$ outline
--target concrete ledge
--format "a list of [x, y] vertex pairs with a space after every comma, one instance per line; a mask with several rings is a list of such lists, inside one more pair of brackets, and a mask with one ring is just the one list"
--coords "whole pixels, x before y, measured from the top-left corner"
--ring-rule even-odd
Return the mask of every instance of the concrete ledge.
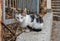
[[42, 31], [40, 32], [35, 32], [23, 33], [17, 37], [16, 41], [50, 41], [51, 34], [52, 24], [52, 13], [48, 13], [43, 17], [44, 21], [44, 27]]

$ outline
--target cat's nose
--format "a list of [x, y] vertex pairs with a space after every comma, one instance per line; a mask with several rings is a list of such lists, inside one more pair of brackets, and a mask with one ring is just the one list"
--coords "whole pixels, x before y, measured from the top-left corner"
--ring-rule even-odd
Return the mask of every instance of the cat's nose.
[[23, 20], [19, 20], [21, 24], [23, 21]]

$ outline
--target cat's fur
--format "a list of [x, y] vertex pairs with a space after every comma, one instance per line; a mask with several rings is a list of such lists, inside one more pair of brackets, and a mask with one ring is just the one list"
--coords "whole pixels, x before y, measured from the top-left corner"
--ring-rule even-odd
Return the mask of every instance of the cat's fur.
[[43, 27], [43, 21], [42, 17], [38, 16], [40, 17], [36, 16], [38, 15], [30, 14], [29, 15], [25, 14], [27, 15], [23, 14], [26, 16], [24, 16], [21, 14], [16, 14], [16, 16], [15, 16], [18, 22], [19, 20], [20, 23], [22, 28], [27, 28], [33, 31], [41, 31], [41, 30]]

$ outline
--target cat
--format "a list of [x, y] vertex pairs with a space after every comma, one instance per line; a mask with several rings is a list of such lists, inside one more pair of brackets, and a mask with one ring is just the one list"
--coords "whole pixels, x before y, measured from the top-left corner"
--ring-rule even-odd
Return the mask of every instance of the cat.
[[[23, 14], [25, 15], [20, 14], [16, 14], [16, 16], [15, 16], [18, 22], [19, 20], [20, 23], [22, 28], [27, 28], [31, 31], [35, 31], [38, 32], [42, 30], [44, 22], [43, 21], [42, 17], [39, 16], [35, 14], [28, 14], [30, 15], [26, 14], [27, 15]], [[23, 10], [26, 11], [24, 13], [27, 11]]]

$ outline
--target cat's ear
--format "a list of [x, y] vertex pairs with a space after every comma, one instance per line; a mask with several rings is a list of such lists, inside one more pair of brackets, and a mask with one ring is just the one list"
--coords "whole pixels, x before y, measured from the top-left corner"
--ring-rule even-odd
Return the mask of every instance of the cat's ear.
[[27, 15], [27, 9], [25, 8], [24, 7], [22, 15], [25, 16]]
[[26, 12], [27, 10], [25, 7], [23, 11]]

